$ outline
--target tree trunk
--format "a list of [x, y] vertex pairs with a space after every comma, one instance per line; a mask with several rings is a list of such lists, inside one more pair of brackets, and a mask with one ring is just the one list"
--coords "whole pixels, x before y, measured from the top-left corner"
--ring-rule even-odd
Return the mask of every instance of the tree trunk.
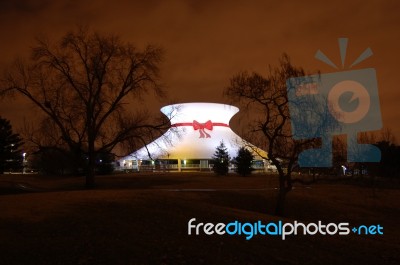
[[94, 140], [94, 138], [91, 127], [89, 127], [88, 140], [88, 165], [86, 175], [86, 179], [85, 188], [90, 189], [94, 188], [95, 186], [95, 169], [96, 163], [95, 165], [96, 156]]
[[91, 189], [95, 187], [95, 159], [94, 154], [90, 154], [89, 152], [89, 158], [87, 171], [86, 175], [85, 188], [87, 189]]
[[291, 175], [284, 174], [280, 174], [279, 179], [279, 189], [275, 210], [275, 215], [280, 216], [284, 216], [285, 210], [285, 206], [286, 196], [288, 192], [292, 189], [292, 182], [290, 176]]

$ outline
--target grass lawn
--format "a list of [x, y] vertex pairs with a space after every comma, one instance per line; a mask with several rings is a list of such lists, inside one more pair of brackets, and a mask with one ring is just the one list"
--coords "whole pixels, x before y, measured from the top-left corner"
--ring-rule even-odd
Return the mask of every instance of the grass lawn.
[[[400, 264], [400, 189], [387, 184], [374, 188], [361, 182], [343, 182], [324, 181], [308, 186], [297, 186], [288, 194], [285, 218], [273, 216], [277, 185], [276, 176], [254, 175], [245, 178], [234, 175], [220, 177], [207, 173], [187, 173], [126, 174], [97, 177], [97, 188], [93, 190], [82, 190], [83, 179], [78, 177], [63, 178], [59, 177], [43, 177], [35, 175], [0, 175], [0, 264], [10, 265], [45, 264], [196, 264]], [[325, 236], [289, 236], [285, 241], [277, 236], [266, 236], [258, 235], [247, 241], [244, 236], [214, 235], [187, 235], [188, 221], [194, 217], [199, 222], [227, 223], [232, 221], [253, 222], [260, 220], [264, 222], [281, 220], [285, 222], [301, 221], [306, 223], [322, 221], [326, 223], [349, 222], [351, 226], [379, 224], [384, 227], [384, 235], [371, 235]]]

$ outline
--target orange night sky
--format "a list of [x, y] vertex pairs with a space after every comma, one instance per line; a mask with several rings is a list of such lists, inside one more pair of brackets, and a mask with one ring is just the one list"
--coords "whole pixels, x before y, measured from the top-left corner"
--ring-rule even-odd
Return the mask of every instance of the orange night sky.
[[[374, 55], [351, 69], [375, 68], [377, 73], [382, 115], [384, 126], [392, 129], [398, 141], [400, 139], [399, 104], [400, 90], [398, 86], [400, 57], [400, 2], [384, 0], [360, 1], [351, 0], [339, 1], [270, 1], [266, 0], [254, 1], [196, 1], [192, 0], [170, 1], [149, 0], [141, 1], [117, 0], [113, 1], [28, 0], [1, 0], [0, 5], [0, 33], [2, 37], [0, 44], [0, 67], [5, 67], [17, 56], [29, 56], [29, 47], [33, 45], [35, 36], [44, 35], [55, 40], [77, 24], [86, 24], [98, 31], [120, 35], [123, 40], [129, 41], [141, 47], [148, 43], [159, 45], [165, 50], [165, 60], [161, 67], [162, 79], [169, 97], [152, 105], [152, 111], [157, 111], [162, 106], [171, 102], [189, 102], [198, 101], [227, 103], [228, 99], [222, 97], [223, 90], [229, 83], [229, 78], [241, 70], [254, 70], [262, 73], [266, 72], [268, 64], [276, 65], [280, 56], [284, 52], [288, 53], [295, 65], [301, 66], [313, 74], [319, 70], [323, 73], [341, 71], [324, 64], [313, 57], [319, 48], [337, 65], [341, 65], [337, 38], [342, 37], [349, 38], [345, 69], [369, 46]], [[5, 101], [0, 102], [0, 115], [11, 120], [16, 129], [20, 127], [24, 118], [31, 119], [30, 105], [18, 100], [13, 102]]]

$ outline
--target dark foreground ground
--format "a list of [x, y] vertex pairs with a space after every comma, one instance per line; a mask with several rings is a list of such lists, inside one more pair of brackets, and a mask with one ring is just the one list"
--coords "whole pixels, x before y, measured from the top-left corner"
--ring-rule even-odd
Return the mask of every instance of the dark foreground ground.
[[[0, 175], [0, 264], [53, 264], [222, 264], [400, 264], [400, 189], [390, 183], [372, 185], [367, 181], [322, 181], [313, 185], [296, 187], [288, 196], [286, 216], [281, 219], [272, 215], [276, 196], [276, 176], [255, 175], [246, 178], [235, 176], [216, 177], [212, 174], [192, 173], [175, 174], [121, 175], [97, 177], [98, 188], [90, 191], [80, 190], [84, 179], [34, 176]], [[352, 225], [380, 225], [384, 227], [384, 235], [356, 235], [352, 233], [347, 236], [292, 236], [284, 240], [277, 236], [257, 236], [247, 241], [244, 236], [214, 235], [188, 236], [187, 231], [188, 221], [194, 217], [199, 222], [227, 223], [236, 220], [247, 222], [263, 221], [306, 222], [348, 222]]]

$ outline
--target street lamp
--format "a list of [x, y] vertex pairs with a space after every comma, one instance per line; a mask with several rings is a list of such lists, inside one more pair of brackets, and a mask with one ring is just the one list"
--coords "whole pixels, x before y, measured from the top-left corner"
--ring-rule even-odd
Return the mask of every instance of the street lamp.
[[22, 173], [25, 174], [25, 169], [27, 160], [26, 162], [26, 152], [25, 152], [22, 154], [23, 158], [22, 164], [23, 168], [23, 169]]

